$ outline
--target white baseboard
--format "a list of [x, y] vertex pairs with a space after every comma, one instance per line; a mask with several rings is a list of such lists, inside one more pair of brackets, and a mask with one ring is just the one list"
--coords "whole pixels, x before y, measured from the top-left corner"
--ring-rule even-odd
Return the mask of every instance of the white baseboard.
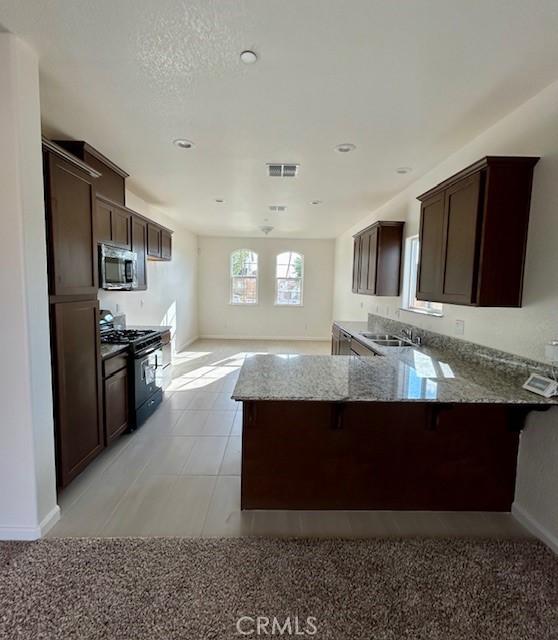
[[209, 334], [205, 335], [200, 335], [199, 338], [202, 339], [229, 340], [259, 340], [282, 341], [331, 341], [331, 336], [329, 335], [324, 337], [300, 336], [259, 336], [245, 335], [247, 336], [220, 334]]
[[15, 540], [30, 541], [38, 539], [44, 536], [58, 521], [60, 517], [60, 509], [57, 504], [45, 517], [37, 527], [8, 527], [0, 526], [0, 540]]
[[201, 337], [197, 335], [189, 339], [182, 345], [176, 347], [176, 351], [177, 353], [184, 350], [193, 343]]
[[515, 502], [512, 505], [512, 513], [517, 520], [528, 530], [548, 546], [554, 553], [558, 554], [558, 536], [539, 523], [529, 512]]
[[60, 508], [57, 504], [43, 519], [39, 525], [41, 537], [45, 535], [59, 521], [61, 513]]

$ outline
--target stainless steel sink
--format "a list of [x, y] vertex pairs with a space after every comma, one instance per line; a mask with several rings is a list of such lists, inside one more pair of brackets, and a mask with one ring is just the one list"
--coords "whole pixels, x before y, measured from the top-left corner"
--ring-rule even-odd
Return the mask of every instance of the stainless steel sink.
[[413, 347], [414, 345], [410, 342], [401, 339], [395, 338], [397, 339], [381, 340], [374, 340], [375, 343], [381, 346], [388, 347]]
[[375, 334], [367, 332], [361, 332], [360, 335], [365, 338], [374, 342], [380, 346], [389, 347], [410, 347], [414, 346], [410, 341], [406, 340], [394, 335], [390, 334]]
[[361, 332], [360, 335], [368, 339], [373, 341], [384, 340], [397, 340], [400, 338], [394, 335], [388, 334], [376, 334], [368, 332]]

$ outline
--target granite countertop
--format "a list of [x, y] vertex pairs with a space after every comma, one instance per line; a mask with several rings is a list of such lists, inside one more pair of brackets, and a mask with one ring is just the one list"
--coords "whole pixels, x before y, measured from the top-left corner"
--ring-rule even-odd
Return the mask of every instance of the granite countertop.
[[522, 389], [521, 385], [525, 380], [470, 361], [453, 353], [427, 347], [382, 347], [362, 337], [358, 333], [369, 330], [366, 322], [335, 322], [339, 327], [379, 354], [378, 357], [282, 355], [255, 355], [247, 358], [242, 368], [232, 397], [237, 400], [367, 401], [390, 402], [410, 401], [456, 403], [531, 404], [558, 404], [558, 398], [547, 399]]
[[[128, 352], [128, 344], [109, 344], [101, 343], [100, 351], [101, 359], [103, 360]], [[126, 327], [127, 329], [146, 330], [152, 330], [160, 334], [162, 334], [171, 331], [172, 328], [168, 326], [147, 326], [131, 325]]]

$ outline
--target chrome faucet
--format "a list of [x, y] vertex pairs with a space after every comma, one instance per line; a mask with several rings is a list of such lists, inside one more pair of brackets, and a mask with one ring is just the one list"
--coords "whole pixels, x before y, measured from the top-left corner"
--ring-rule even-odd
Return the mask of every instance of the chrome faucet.
[[404, 337], [417, 346], [422, 346], [422, 337], [411, 329], [403, 328], [401, 332]]

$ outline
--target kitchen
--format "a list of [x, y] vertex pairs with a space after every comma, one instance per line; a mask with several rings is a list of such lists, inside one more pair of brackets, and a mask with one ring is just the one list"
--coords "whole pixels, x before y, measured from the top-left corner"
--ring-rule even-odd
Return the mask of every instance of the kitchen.
[[[393, 569], [373, 563], [405, 550], [397, 565], [414, 592], [389, 603], [390, 612], [454, 589], [456, 558], [471, 567], [481, 557], [492, 589], [511, 589], [501, 601], [492, 592], [481, 617], [494, 621], [496, 602], [519, 602], [521, 625], [529, 625], [529, 609], [544, 611], [550, 590], [533, 591], [536, 574], [551, 582], [558, 541], [556, 408], [558, 223], [558, 151], [554, 133], [558, 119], [553, 6], [541, 0], [540, 14], [509, 5], [505, 28], [495, 7], [459, 6], [477, 33], [477, 48], [445, 4], [432, 2], [428, 11], [355, 1], [354, 16], [329, 2], [331, 14], [316, 17], [315, 7], [251, 7], [249, 12], [219, 3], [137, 9], [77, 6], [59, 0], [39, 12], [28, 3], [7, 2], [0, 12], [0, 81], [5, 89], [0, 116], [3, 231], [3, 347], [7, 363], [0, 388], [6, 413], [1, 430], [0, 485], [13, 488], [0, 497], [0, 540], [38, 540], [21, 555], [51, 553], [53, 565], [42, 559], [40, 585], [87, 553], [91, 576], [108, 575], [103, 558], [116, 558], [114, 579], [127, 575], [121, 556], [139, 555], [134, 569], [149, 588], [168, 590], [168, 603], [224, 580], [228, 594], [246, 567], [287, 580], [288, 611], [297, 609], [297, 590], [313, 602], [305, 576], [315, 561], [337, 585], [350, 584], [343, 557], [369, 568], [361, 583], [395, 579]], [[238, 611], [260, 612], [245, 582]], [[140, 566], [167, 571], [170, 582], [153, 583]], [[455, 593], [480, 593], [477, 573], [471, 568], [466, 588]], [[452, 44], [436, 37], [432, 5]], [[199, 582], [185, 589], [173, 579], [193, 574]], [[400, 629], [422, 630], [406, 613]], [[111, 576], [109, 595], [125, 607]], [[438, 577], [440, 590], [427, 588], [427, 574]], [[327, 47], [346, 26], [342, 47]], [[308, 45], [310, 23], [321, 36]], [[189, 39], [163, 26], [187, 28]], [[206, 565], [210, 549], [219, 559], [214, 567]], [[292, 49], [278, 43], [289, 32]], [[379, 637], [391, 628], [371, 625]], [[357, 547], [371, 554], [359, 563]], [[92, 592], [85, 577], [83, 597]], [[327, 563], [330, 550], [340, 562]], [[415, 557], [428, 558], [418, 570]]]

